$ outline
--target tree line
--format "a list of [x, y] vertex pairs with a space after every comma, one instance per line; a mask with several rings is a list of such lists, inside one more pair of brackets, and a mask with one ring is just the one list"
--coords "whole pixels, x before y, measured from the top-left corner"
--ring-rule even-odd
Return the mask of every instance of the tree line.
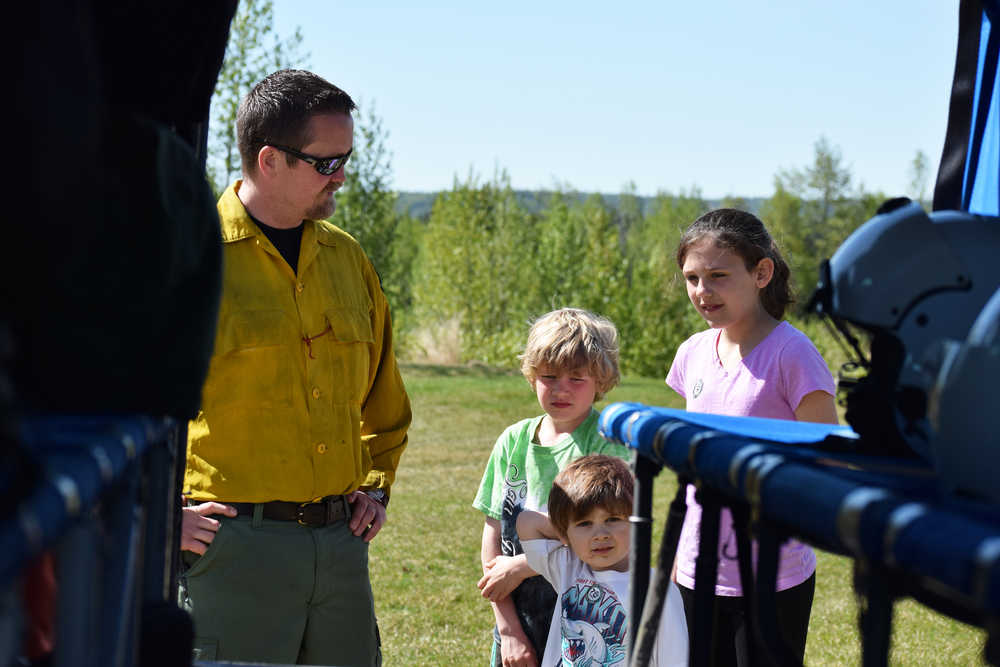
[[[372, 111], [356, 136], [356, 153], [364, 157], [352, 166], [347, 185], [342, 189], [333, 221], [356, 237], [371, 255], [392, 304], [400, 353], [405, 360], [427, 358], [436, 348], [450, 351], [455, 362], [475, 361], [514, 368], [531, 320], [552, 309], [570, 305], [603, 314], [616, 323], [621, 335], [621, 365], [624, 373], [663, 376], [679, 343], [705, 326], [690, 304], [674, 256], [681, 232], [710, 206], [699, 190], [661, 192], [644, 205], [631, 184], [615, 197], [613, 206], [600, 194], [581, 195], [571, 190], [537, 193], [533, 207], [524, 206], [504, 171], [485, 181], [469, 176], [436, 195], [428, 217], [417, 219], [393, 209], [395, 193], [385, 187], [390, 157], [384, 146], [386, 134]], [[857, 186], [837, 147], [822, 137], [815, 143], [813, 163], [774, 175], [774, 192], [760, 203], [758, 213], [774, 237], [791, 268], [800, 308], [815, 289], [820, 261], [831, 256], [842, 241], [871, 216], [887, 195]], [[813, 337], [831, 364], [841, 355], [820, 324], [793, 311], [789, 318]], [[912, 166], [914, 188], [928, 175], [916, 167], [927, 159], [919, 153]], [[745, 200], [727, 197], [719, 205], [749, 209]]]
[[[513, 191], [505, 171], [485, 180], [471, 175], [436, 194], [429, 215], [417, 218], [397, 210], [387, 132], [373, 105], [359, 100], [354, 151], [332, 222], [354, 235], [369, 254], [392, 306], [397, 348], [402, 359], [437, 359], [514, 368], [531, 320], [557, 307], [583, 307], [611, 318], [621, 334], [621, 366], [624, 373], [663, 376], [680, 342], [705, 326], [690, 304], [673, 255], [680, 235], [709, 205], [698, 188], [676, 192], [662, 191], [645, 204], [631, 184], [612, 197], [566, 190], [535, 193], [530, 207]], [[855, 184], [838, 148], [822, 137], [815, 143], [812, 163], [774, 174], [774, 192], [760, 203], [758, 212], [789, 264], [800, 306], [815, 288], [819, 266], [855, 228], [871, 217], [886, 195]], [[214, 99], [207, 174], [218, 191], [239, 174], [234, 131], [236, 104], [255, 82], [276, 68], [305, 65], [307, 58], [299, 53], [300, 31], [283, 40], [273, 33], [273, 3], [269, 0], [243, 0], [236, 15]], [[818, 324], [792, 313], [790, 319], [811, 336], [832, 365], [840, 353]], [[919, 150], [910, 166], [910, 197], [925, 201], [929, 169], [927, 157]], [[746, 200], [730, 196], [720, 205], [748, 209]]]

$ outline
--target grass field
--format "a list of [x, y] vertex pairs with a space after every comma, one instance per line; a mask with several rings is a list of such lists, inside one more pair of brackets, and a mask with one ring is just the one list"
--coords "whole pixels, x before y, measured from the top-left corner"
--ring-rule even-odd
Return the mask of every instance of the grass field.
[[[393, 492], [388, 524], [371, 546], [371, 569], [386, 666], [485, 665], [493, 620], [489, 605], [479, 596], [475, 584], [481, 573], [479, 553], [483, 516], [470, 506], [495, 439], [509, 423], [540, 412], [533, 394], [521, 376], [484, 368], [405, 365], [402, 372], [412, 401], [414, 418], [408, 449], [402, 460]], [[816, 597], [812, 612], [806, 658], [807, 665], [860, 665], [860, 646], [856, 626], [857, 606], [852, 587], [852, 562], [820, 551]], [[893, 643], [890, 661], [893, 665], [980, 665], [985, 633], [931, 611], [909, 600], [895, 604]], [[627, 378], [598, 406], [598, 410], [609, 402], [632, 401], [671, 407], [683, 407], [660, 379]], [[657, 477], [654, 505], [655, 524], [662, 524], [676, 481], [668, 469]], [[655, 526], [652, 544], [657, 545], [662, 525]]]

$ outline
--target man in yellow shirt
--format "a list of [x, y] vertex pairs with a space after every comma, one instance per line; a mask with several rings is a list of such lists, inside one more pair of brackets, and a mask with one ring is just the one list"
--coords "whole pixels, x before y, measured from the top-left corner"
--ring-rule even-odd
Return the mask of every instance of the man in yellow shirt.
[[368, 572], [368, 543], [384, 525], [389, 489], [407, 439], [411, 410], [393, 352], [389, 309], [374, 268], [353, 237], [324, 220], [335, 211], [334, 193], [345, 183], [344, 166], [353, 150], [353, 101], [346, 93], [316, 75], [300, 70], [280, 70], [262, 80], [240, 104], [236, 126], [244, 178], [230, 186], [218, 201], [224, 252], [223, 294], [215, 345], [199, 415], [189, 425], [182, 546], [188, 564], [183, 587], [195, 621], [197, 653], [200, 659], [311, 664], [379, 665], [381, 656]]

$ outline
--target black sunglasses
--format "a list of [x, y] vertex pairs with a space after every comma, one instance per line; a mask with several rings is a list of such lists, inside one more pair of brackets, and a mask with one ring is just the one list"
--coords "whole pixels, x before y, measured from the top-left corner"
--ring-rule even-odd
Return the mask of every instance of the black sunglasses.
[[267, 144], [274, 148], [293, 156], [311, 165], [321, 175], [328, 176], [334, 173], [340, 169], [346, 164], [352, 153], [353, 149], [342, 155], [323, 158], [309, 155], [288, 147], [275, 144]]

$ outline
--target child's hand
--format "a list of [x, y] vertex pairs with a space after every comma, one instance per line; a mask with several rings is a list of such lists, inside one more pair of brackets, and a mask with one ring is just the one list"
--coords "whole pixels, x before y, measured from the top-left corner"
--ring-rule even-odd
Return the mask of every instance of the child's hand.
[[528, 565], [524, 555], [514, 556], [500, 556], [493, 558], [484, 565], [485, 575], [476, 583], [483, 597], [493, 603], [507, 598], [522, 581], [535, 573]]
[[528, 642], [526, 636], [519, 636], [501, 634], [501, 649], [502, 665], [505, 667], [539, 667], [539, 661], [530, 642]]

